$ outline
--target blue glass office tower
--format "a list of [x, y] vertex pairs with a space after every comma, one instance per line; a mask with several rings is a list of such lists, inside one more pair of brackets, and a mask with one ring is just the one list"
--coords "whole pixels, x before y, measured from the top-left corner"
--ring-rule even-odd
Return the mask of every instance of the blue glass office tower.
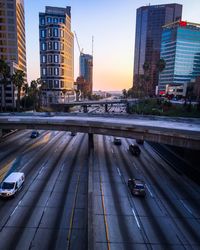
[[149, 94], [155, 94], [155, 88], [158, 83], [158, 72], [155, 64], [159, 61], [160, 57], [160, 51], [162, 30], [162, 26], [169, 23], [174, 22], [181, 19], [182, 13], [182, 5], [178, 4], [163, 4], [165, 5], [160, 5], [144, 6], [137, 9], [136, 20], [135, 50], [134, 61], [134, 75], [133, 86], [134, 90], [137, 90], [139, 86], [139, 81], [140, 76], [144, 74], [143, 66], [145, 62], [149, 64], [149, 72], [148, 72], [150, 80], [148, 83], [149, 85]]
[[83, 77], [85, 79], [87, 87], [87, 92], [91, 94], [92, 93], [93, 83], [93, 56], [88, 54], [81, 53], [80, 56], [80, 70], [79, 75]]
[[165, 94], [166, 85], [183, 85], [188, 83], [196, 79], [200, 74], [200, 24], [196, 24], [187, 22], [180, 21], [164, 26], [163, 29], [161, 45], [161, 58], [165, 59], [166, 65], [165, 69], [161, 73], [159, 77], [159, 83], [158, 88], [159, 94]]

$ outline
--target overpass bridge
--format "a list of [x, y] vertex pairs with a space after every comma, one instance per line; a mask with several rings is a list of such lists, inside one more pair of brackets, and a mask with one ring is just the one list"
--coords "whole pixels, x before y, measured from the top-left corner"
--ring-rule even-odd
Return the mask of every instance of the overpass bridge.
[[89, 140], [92, 140], [92, 134], [98, 134], [139, 139], [187, 148], [198, 150], [200, 150], [200, 119], [192, 118], [174, 118], [150, 116], [120, 115], [106, 115], [78, 114], [34, 113], [12, 113], [8, 114], [9, 113], [0, 114], [0, 129], [32, 129], [53, 130], [70, 131], [88, 133], [89, 135]]
[[77, 106], [81, 106], [83, 108], [83, 112], [86, 113], [88, 112], [88, 106], [96, 105], [100, 105], [105, 107], [105, 112], [108, 112], [108, 106], [111, 105], [118, 104], [122, 104], [126, 105], [127, 112], [128, 110], [129, 106], [131, 103], [135, 103], [139, 100], [137, 99], [114, 99], [110, 100], [106, 99], [107, 100], [89, 101], [90, 100], [68, 102], [60, 104], [59, 103], [55, 104], [51, 104], [50, 106], [52, 109], [64, 112], [68, 110], [69, 107]]

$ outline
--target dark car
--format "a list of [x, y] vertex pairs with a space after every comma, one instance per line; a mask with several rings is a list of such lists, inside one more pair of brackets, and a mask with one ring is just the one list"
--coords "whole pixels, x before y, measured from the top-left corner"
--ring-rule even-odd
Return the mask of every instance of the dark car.
[[116, 137], [114, 137], [113, 143], [116, 145], [121, 145], [121, 139]]
[[140, 139], [136, 139], [136, 143], [139, 144], [143, 145], [144, 144], [144, 140]]
[[72, 136], [76, 136], [76, 132], [71, 132], [70, 136], [71, 135]]
[[129, 145], [129, 150], [133, 155], [138, 156], [140, 155], [141, 151], [138, 145], [134, 144], [130, 144], [132, 145]]
[[139, 179], [129, 179], [128, 182], [128, 186], [133, 196], [134, 195], [139, 196], [143, 196], [143, 198], [146, 194], [145, 185], [143, 181]]
[[39, 136], [39, 132], [37, 131], [32, 131], [31, 136], [29, 137], [33, 138], [37, 138]]

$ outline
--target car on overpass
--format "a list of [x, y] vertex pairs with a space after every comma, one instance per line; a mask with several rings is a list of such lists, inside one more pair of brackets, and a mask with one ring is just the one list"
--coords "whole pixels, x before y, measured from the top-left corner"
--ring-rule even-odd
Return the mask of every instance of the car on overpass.
[[139, 156], [141, 152], [141, 151], [138, 145], [134, 144], [130, 144], [129, 147], [129, 151], [135, 156]]
[[37, 131], [32, 131], [31, 135], [29, 136], [32, 138], [37, 138], [39, 136], [39, 132]]
[[113, 142], [115, 145], [121, 145], [121, 139], [117, 137], [114, 137]]

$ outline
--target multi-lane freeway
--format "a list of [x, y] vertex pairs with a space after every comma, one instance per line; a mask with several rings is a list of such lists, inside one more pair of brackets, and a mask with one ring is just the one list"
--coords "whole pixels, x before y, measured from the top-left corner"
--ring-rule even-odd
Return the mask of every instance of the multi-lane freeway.
[[[0, 199], [0, 250], [25, 249], [121, 249], [200, 249], [200, 186], [173, 168], [147, 143], [140, 145], [141, 153], [139, 157], [134, 157], [129, 151], [127, 146], [135, 140], [122, 138], [122, 145], [118, 146], [114, 145], [112, 136], [94, 135], [94, 149], [88, 152], [87, 135], [81, 133], [71, 136], [70, 132], [40, 131], [40, 136], [34, 139], [30, 138], [31, 130], [23, 130], [17, 132], [0, 142], [0, 176], [1, 182], [8, 170], [25, 172], [25, 182], [23, 187], [13, 199]], [[136, 177], [144, 180], [146, 189], [146, 197], [136, 197], [131, 194], [127, 186], [127, 179]]]

